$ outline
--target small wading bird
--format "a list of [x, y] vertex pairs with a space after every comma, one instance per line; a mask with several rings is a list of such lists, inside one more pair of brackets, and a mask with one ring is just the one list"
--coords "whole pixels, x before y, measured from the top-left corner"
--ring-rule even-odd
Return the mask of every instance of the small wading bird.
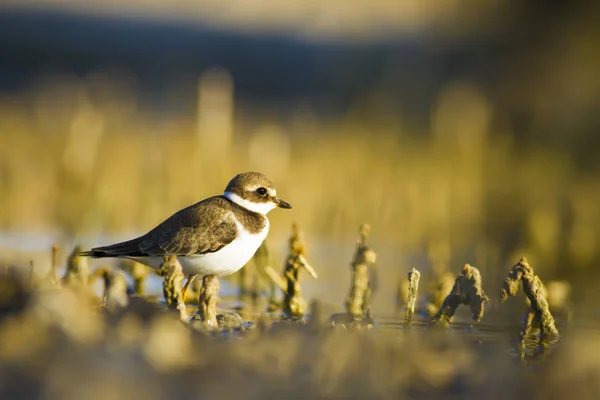
[[265, 175], [255, 172], [247, 172], [236, 175], [228, 184], [223, 195], [208, 198], [177, 212], [143, 236], [127, 241], [106, 246], [94, 248], [80, 254], [96, 258], [125, 258], [134, 260], [155, 269], [159, 269], [165, 256], [174, 255], [178, 258], [184, 274], [188, 275], [188, 279], [182, 291], [183, 298], [188, 287], [196, 276], [224, 276], [234, 273], [240, 269], [249, 261], [268, 234], [270, 224], [266, 214], [276, 207], [291, 209], [290, 204], [278, 198], [273, 184]]

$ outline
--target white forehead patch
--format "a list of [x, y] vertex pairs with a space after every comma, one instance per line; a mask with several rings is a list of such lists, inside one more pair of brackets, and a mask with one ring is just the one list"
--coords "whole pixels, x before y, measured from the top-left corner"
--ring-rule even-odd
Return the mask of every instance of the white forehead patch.
[[270, 211], [276, 207], [276, 204], [270, 201], [263, 203], [255, 203], [251, 201], [244, 199], [238, 195], [232, 192], [225, 192], [224, 197], [233, 202], [248, 210], [265, 215]]

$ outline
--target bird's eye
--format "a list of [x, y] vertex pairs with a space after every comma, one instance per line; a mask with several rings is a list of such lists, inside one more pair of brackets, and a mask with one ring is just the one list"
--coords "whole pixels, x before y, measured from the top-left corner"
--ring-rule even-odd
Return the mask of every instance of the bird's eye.
[[257, 194], [259, 194], [261, 196], [265, 196], [267, 193], [267, 189], [263, 187], [261, 187], [256, 190]]

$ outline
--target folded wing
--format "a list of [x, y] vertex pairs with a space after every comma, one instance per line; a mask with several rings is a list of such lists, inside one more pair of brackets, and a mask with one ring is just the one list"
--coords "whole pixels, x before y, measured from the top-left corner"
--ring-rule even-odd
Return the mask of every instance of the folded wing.
[[198, 255], [215, 252], [233, 241], [238, 236], [238, 228], [231, 212], [226, 212], [219, 218], [214, 218], [214, 208], [212, 216], [206, 214], [212, 212], [202, 202], [178, 212], [143, 236], [135, 239], [106, 246], [94, 248], [90, 251], [81, 254], [97, 258], [108, 257], [137, 257], [175, 255], [179, 256]]

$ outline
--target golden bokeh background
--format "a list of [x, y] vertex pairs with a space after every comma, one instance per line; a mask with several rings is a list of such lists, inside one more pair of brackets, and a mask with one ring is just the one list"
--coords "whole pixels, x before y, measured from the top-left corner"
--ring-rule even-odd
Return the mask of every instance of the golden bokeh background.
[[4, 259], [27, 259], [35, 251], [47, 259], [47, 240], [93, 246], [147, 231], [176, 210], [221, 191], [235, 173], [255, 169], [270, 176], [293, 211], [273, 211], [271, 240], [281, 264], [292, 221], [297, 221], [305, 232], [313, 264], [321, 277], [305, 294], [341, 305], [349, 280], [349, 264], [359, 223], [372, 224], [371, 246], [380, 254], [378, 265], [384, 278], [373, 307], [383, 312], [391, 310], [397, 283], [412, 266], [428, 273], [437, 260], [456, 273], [466, 261], [479, 267], [493, 295], [509, 267], [525, 254], [544, 279], [570, 281], [576, 302], [594, 301], [600, 257], [600, 178], [599, 147], [600, 59], [598, 5], [536, 5], [518, 2], [420, 1], [171, 1], [90, 2], [84, 1], [4, 1], [0, 13], [0, 73], [0, 239]]

